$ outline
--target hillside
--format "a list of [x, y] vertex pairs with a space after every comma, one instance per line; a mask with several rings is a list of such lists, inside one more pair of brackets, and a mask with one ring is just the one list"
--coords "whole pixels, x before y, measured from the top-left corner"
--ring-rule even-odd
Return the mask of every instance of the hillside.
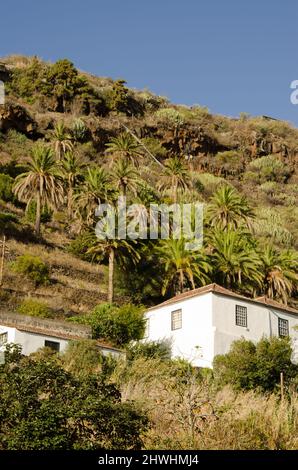
[[[6, 236], [3, 282], [0, 293], [1, 307], [16, 310], [27, 295], [46, 302], [58, 317], [86, 313], [107, 299], [109, 250], [104, 248], [95, 258], [87, 253], [90, 246], [84, 237], [95, 225], [94, 210], [99, 200], [111, 200], [124, 189], [130, 202], [173, 202], [177, 196], [179, 202], [201, 201], [211, 208], [206, 218], [205, 245], [201, 253], [186, 262], [194, 267], [194, 282], [186, 274], [181, 284], [178, 278], [179, 267], [175, 259], [166, 267], [171, 247], [159, 246], [160, 252], [149, 242], [139, 243], [136, 249], [138, 256], [134, 263], [128, 251], [115, 249], [115, 303], [124, 303], [129, 301], [151, 305], [181, 290], [214, 281], [247, 295], [266, 295], [297, 307], [298, 191], [298, 130], [289, 124], [266, 116], [252, 117], [244, 113], [238, 118], [213, 115], [205, 107], [173, 105], [164, 97], [157, 96], [146, 90], [140, 91], [128, 89], [124, 81], [94, 76], [77, 70], [67, 59], [53, 64], [46, 63], [35, 57], [12, 56], [1, 59], [0, 78], [5, 82], [6, 102], [0, 109], [0, 228], [2, 237]], [[57, 162], [57, 173], [63, 193], [59, 201], [52, 204], [49, 196], [41, 201], [42, 209], [41, 232], [36, 234], [36, 193], [16, 192], [17, 178], [25, 172], [32, 153], [40, 145], [50, 150]], [[14, 270], [12, 262], [24, 254], [36, 256], [48, 266], [50, 279], [46, 285], [34, 283], [23, 274]], [[231, 197], [237, 198], [238, 209], [226, 207], [219, 189], [228, 186], [235, 189]], [[230, 224], [223, 226], [217, 223], [217, 216], [226, 210]], [[223, 245], [221, 249], [216, 230], [222, 230]], [[167, 286], [161, 289], [165, 277], [169, 280]], [[239, 261], [245, 253], [250, 261]], [[229, 230], [239, 235], [232, 240]], [[87, 174], [90, 168], [96, 169], [93, 175]], [[247, 205], [247, 217], [241, 208]]]

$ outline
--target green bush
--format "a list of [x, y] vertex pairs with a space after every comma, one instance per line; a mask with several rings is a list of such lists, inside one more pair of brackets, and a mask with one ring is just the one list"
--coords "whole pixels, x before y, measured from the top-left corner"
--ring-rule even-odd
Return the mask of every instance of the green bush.
[[22, 255], [17, 258], [15, 262], [12, 263], [12, 267], [14, 271], [20, 274], [24, 275], [34, 282], [36, 286], [43, 284], [47, 284], [49, 281], [49, 270], [47, 265], [38, 257], [27, 254], [26, 255]]
[[[36, 201], [32, 200], [27, 207], [26, 212], [26, 220], [31, 223], [35, 223], [36, 215]], [[43, 223], [50, 222], [52, 217], [53, 212], [46, 206], [42, 208], [41, 215], [41, 222]]]
[[24, 299], [18, 308], [18, 312], [22, 314], [27, 315], [44, 318], [52, 318], [53, 316], [53, 311], [49, 308], [47, 304], [43, 302], [38, 300], [39, 299], [27, 298], [29, 299]]
[[6, 202], [13, 201], [14, 197], [12, 189], [13, 183], [14, 180], [8, 175], [1, 173], [0, 174], [0, 199]]
[[127, 350], [127, 356], [129, 360], [134, 360], [140, 357], [143, 357], [149, 359], [155, 359], [153, 358], [164, 360], [170, 360], [171, 356], [171, 343], [167, 339], [162, 341], [153, 341], [139, 342], [129, 346]]
[[109, 340], [114, 344], [118, 346], [123, 346], [133, 340], [138, 340], [143, 337], [145, 328], [145, 321], [143, 315], [143, 308], [131, 304], [127, 304], [120, 307], [109, 304], [102, 304], [95, 307], [91, 313], [82, 317], [75, 317], [71, 320], [81, 323], [90, 325], [92, 329], [92, 334], [93, 338], [103, 338]]
[[248, 182], [259, 184], [263, 184], [267, 181], [272, 181], [282, 183], [286, 182], [292, 172], [290, 168], [282, 161], [277, 157], [273, 155], [269, 155], [254, 160], [248, 165], [247, 170], [244, 175], [244, 180]]
[[156, 111], [155, 115], [157, 119], [157, 121], [162, 123], [166, 125], [171, 125], [178, 126], [183, 125], [184, 121], [182, 116], [181, 113], [173, 108], [164, 108], [157, 111]]
[[289, 337], [285, 338], [271, 337], [273, 338], [262, 338], [256, 345], [251, 341], [243, 339], [234, 341], [229, 352], [224, 355], [219, 355], [214, 358], [214, 377], [219, 386], [230, 384], [237, 390], [243, 389], [247, 390], [259, 388], [262, 392], [273, 391], [278, 386], [280, 379], [280, 372], [284, 373], [285, 384], [289, 384], [294, 378], [298, 376], [298, 366], [291, 363], [291, 357], [292, 351]]

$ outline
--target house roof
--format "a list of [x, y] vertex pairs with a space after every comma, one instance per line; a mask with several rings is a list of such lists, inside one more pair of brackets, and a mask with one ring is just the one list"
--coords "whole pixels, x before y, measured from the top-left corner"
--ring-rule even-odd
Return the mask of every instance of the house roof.
[[269, 306], [286, 312], [298, 315], [298, 310], [295, 309], [284, 304], [282, 304], [266, 297], [251, 298], [238, 294], [219, 285], [214, 283], [202, 287], [187, 291], [183, 293], [177, 295], [157, 305], [146, 310], [150, 311], [182, 301], [208, 293], [214, 293], [226, 296], [240, 299], [244, 301], [249, 301], [255, 303], [268, 305]]
[[[50, 320], [52, 319], [45, 319], [12, 313], [0, 312], [0, 325], [15, 328], [20, 331], [56, 338], [67, 340], [74, 340], [91, 339], [92, 335], [90, 326], [76, 324], [64, 321]], [[104, 349], [108, 349], [119, 352], [124, 352], [107, 342], [101, 339], [96, 342], [99, 347]]]

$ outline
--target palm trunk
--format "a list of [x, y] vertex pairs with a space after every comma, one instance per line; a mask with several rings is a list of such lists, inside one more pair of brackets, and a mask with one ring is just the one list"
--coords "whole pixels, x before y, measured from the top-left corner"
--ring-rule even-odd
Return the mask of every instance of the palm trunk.
[[73, 188], [71, 184], [69, 184], [68, 195], [67, 207], [68, 209], [68, 218], [71, 219], [72, 215], [72, 206], [73, 192]]
[[35, 231], [37, 235], [40, 235], [41, 214], [41, 197], [39, 189], [37, 193], [36, 204], [36, 212], [35, 227]]
[[181, 294], [183, 292], [184, 282], [184, 275], [182, 270], [180, 270], [179, 277], [179, 288]]
[[114, 291], [114, 258], [115, 254], [114, 252], [114, 248], [111, 248], [109, 255], [109, 265], [108, 284], [108, 301], [109, 303], [113, 303]]

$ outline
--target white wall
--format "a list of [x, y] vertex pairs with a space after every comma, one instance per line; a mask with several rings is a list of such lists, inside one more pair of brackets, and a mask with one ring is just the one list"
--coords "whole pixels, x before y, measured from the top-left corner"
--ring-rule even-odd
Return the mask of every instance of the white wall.
[[[172, 342], [172, 357], [181, 357], [191, 361], [194, 365], [202, 367], [210, 367], [213, 359], [214, 341], [214, 330], [212, 324], [212, 293], [207, 293], [198, 297], [191, 298], [155, 309], [147, 312], [146, 317], [149, 321], [149, 335], [145, 340], [153, 341], [165, 339], [170, 339]], [[182, 308], [182, 328], [177, 330], [171, 330], [171, 312]]]
[[[298, 332], [293, 330], [293, 326], [298, 325], [298, 316], [296, 315], [280, 311], [269, 306], [230, 297], [214, 293], [213, 296], [213, 323], [215, 330], [214, 355], [223, 354], [228, 352], [233, 341], [242, 338], [256, 342], [260, 340], [263, 336], [278, 336], [278, 317], [289, 321], [289, 335], [298, 337]], [[235, 305], [247, 306], [247, 328], [236, 325], [235, 318]]]
[[10, 343], [14, 343], [15, 341], [15, 337], [16, 329], [11, 327], [8, 327], [0, 325], [0, 334], [4, 333], [8, 333], [7, 342]]
[[45, 346], [45, 340], [56, 342], [60, 343], [60, 352], [63, 352], [66, 348], [68, 344], [68, 340], [57, 338], [52, 336], [48, 336], [16, 330], [15, 339], [15, 343], [21, 344], [22, 348], [22, 352], [24, 355], [28, 355], [36, 351], [36, 350]]

